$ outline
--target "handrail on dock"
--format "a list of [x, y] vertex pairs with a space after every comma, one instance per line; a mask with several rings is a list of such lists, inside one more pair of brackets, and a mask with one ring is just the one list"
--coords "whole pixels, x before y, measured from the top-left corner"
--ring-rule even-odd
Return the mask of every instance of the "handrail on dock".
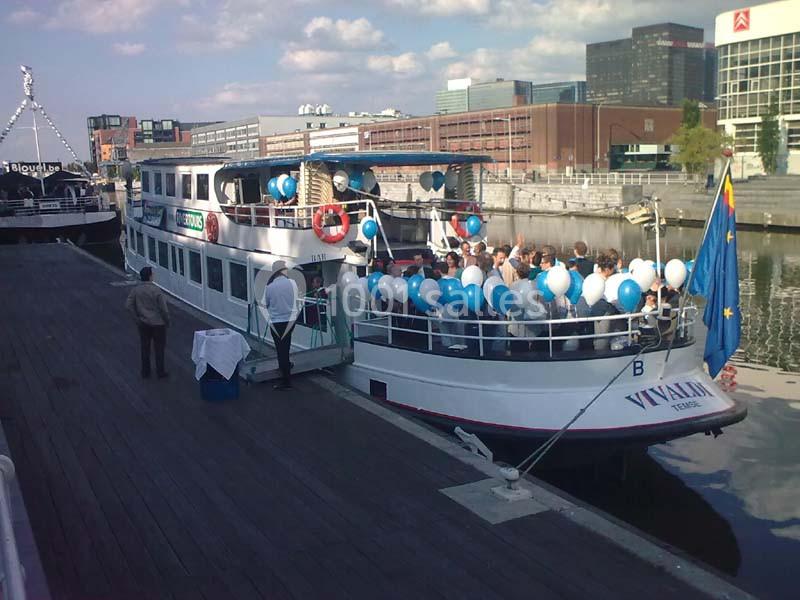
[[9, 481], [14, 478], [15, 470], [13, 462], [8, 456], [0, 455], [0, 508], [0, 537], [2, 538], [0, 546], [0, 563], [2, 583], [3, 598], [7, 600], [22, 600], [26, 599], [23, 570], [19, 557], [13, 526], [10, 502]]

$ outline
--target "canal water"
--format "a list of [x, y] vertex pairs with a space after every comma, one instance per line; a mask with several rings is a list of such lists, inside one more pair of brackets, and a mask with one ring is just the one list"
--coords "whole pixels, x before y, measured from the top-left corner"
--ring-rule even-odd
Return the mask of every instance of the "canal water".
[[[778, 371], [797, 375], [797, 394], [789, 399], [755, 398], [748, 402], [749, 416], [745, 421], [729, 428], [717, 439], [699, 435], [659, 446], [629, 459], [624, 480], [619, 465], [536, 473], [559, 488], [732, 577], [741, 587], [763, 598], [798, 597], [792, 573], [800, 562], [800, 235], [757, 232], [738, 232], [740, 288], [743, 323], [741, 361], [774, 368], [761, 376], [778, 377]], [[638, 256], [655, 260], [655, 242], [646, 239], [639, 227], [609, 219], [561, 217], [490, 216], [490, 243], [512, 242], [520, 231], [528, 243], [556, 245], [564, 259], [570, 257], [573, 241], [583, 240], [590, 246], [590, 256], [610, 246], [621, 251], [626, 262]], [[697, 228], [670, 226], [662, 243], [664, 258], [692, 258], [702, 232]], [[119, 244], [88, 248], [96, 255], [119, 266], [122, 260]]]
[[[796, 392], [778, 398], [747, 396], [749, 415], [745, 421], [727, 429], [719, 439], [698, 435], [651, 448], [648, 452], [631, 458], [622, 481], [620, 464], [537, 474], [556, 486], [733, 577], [738, 585], [762, 598], [799, 597], [793, 572], [800, 564], [800, 235], [738, 231], [738, 248], [743, 340], [736, 361], [772, 367], [757, 374], [760, 378], [796, 381]], [[615, 220], [566, 217], [492, 216], [489, 228], [492, 243], [511, 243], [520, 231], [528, 244], [554, 244], [568, 259], [574, 241], [583, 240], [590, 246], [590, 255], [611, 246], [622, 252], [626, 263], [636, 257], [655, 259], [655, 242], [646, 239], [639, 227]], [[703, 230], [697, 228], [670, 226], [662, 243], [665, 258], [692, 258]]]

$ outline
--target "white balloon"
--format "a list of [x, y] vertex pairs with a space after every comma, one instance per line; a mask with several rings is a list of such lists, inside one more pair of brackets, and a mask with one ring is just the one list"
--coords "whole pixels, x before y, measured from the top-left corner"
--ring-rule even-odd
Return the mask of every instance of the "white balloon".
[[471, 284], [482, 285], [483, 281], [483, 273], [479, 267], [475, 265], [469, 265], [462, 272], [461, 279], [462, 285], [466, 287], [466, 286]]
[[433, 185], [433, 174], [429, 171], [428, 172], [424, 172], [420, 175], [419, 180], [420, 186], [427, 192], [431, 190]]
[[405, 303], [408, 299], [408, 291], [407, 280], [402, 277], [395, 277], [392, 283], [393, 293], [394, 300], [401, 303]]
[[349, 182], [349, 177], [347, 173], [343, 170], [338, 170], [334, 175], [333, 179], [333, 183], [336, 189], [340, 192], [344, 192], [348, 188]]
[[643, 291], [649, 290], [656, 278], [656, 273], [652, 266], [647, 263], [643, 263], [630, 273], [632, 277]]
[[644, 262], [650, 266], [651, 266], [655, 271], [656, 265], [655, 261], [649, 259], [644, 261]]
[[519, 293], [520, 295], [523, 308], [527, 308], [533, 306], [537, 303], [538, 294], [534, 282], [528, 279], [524, 279], [513, 283], [511, 289]]
[[362, 182], [361, 189], [365, 192], [371, 192], [378, 182], [374, 174], [371, 170], [368, 170], [363, 173], [362, 178]]
[[388, 274], [383, 276], [378, 280], [377, 287], [380, 293], [383, 300], [389, 301], [393, 299], [393, 285], [394, 277]]
[[608, 278], [605, 283], [604, 297], [608, 302], [613, 303], [618, 300], [618, 293], [619, 287], [624, 280], [631, 278], [630, 274], [616, 273]]
[[675, 288], [680, 288], [686, 280], [687, 274], [687, 270], [685, 264], [680, 259], [672, 259], [666, 263], [664, 271], [665, 278], [668, 284], [669, 285]]
[[283, 192], [283, 185], [285, 180], [289, 178], [289, 175], [285, 174], [282, 174], [278, 176], [277, 181], [277, 188], [282, 194]]
[[566, 293], [569, 288], [571, 281], [569, 274], [563, 266], [555, 266], [548, 271], [546, 280], [547, 286], [556, 297], [561, 297]]
[[644, 260], [642, 259], [637, 257], [630, 261], [629, 265], [628, 266], [629, 271], [632, 272], [638, 268], [640, 266], [644, 264]]
[[495, 286], [499, 285], [504, 283], [501, 277], [497, 276], [492, 276], [487, 278], [483, 284], [483, 288], [482, 289], [487, 302], [491, 303], [492, 292]]
[[338, 283], [342, 289], [350, 287], [354, 285], [358, 281], [358, 277], [354, 272], [350, 271], [345, 271], [340, 274]]
[[586, 277], [583, 283], [582, 294], [588, 305], [591, 307], [603, 297], [606, 283], [605, 279], [599, 273], [592, 273]]
[[448, 169], [445, 174], [445, 188], [451, 190], [456, 189], [458, 182], [458, 172], [452, 169]]
[[419, 293], [421, 298], [428, 304], [432, 306], [437, 304], [441, 294], [441, 289], [435, 280], [431, 279], [426, 279], [419, 285]]

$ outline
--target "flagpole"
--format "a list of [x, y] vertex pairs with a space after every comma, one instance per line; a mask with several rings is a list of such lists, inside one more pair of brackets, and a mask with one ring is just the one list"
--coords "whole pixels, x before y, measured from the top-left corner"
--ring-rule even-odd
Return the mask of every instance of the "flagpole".
[[[725, 181], [725, 177], [728, 172], [732, 162], [732, 156], [727, 154], [727, 160], [725, 165], [721, 172], [720, 181], [705, 224], [704, 230], [695, 252], [693, 260], [696, 260], [702, 246], [706, 238], [714, 212], [717, 206]], [[684, 285], [684, 290], [679, 300], [678, 314], [680, 319], [689, 293], [690, 286], [696, 270], [696, 265], [694, 265]], [[675, 335], [673, 335], [670, 341], [659, 379], [663, 379], [665, 369], [671, 354], [675, 339]]]

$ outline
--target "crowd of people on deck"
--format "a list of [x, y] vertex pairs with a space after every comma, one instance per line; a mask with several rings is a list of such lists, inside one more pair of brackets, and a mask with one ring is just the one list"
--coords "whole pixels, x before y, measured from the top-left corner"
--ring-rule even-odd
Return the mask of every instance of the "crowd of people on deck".
[[[616, 273], [626, 272], [620, 252], [613, 248], [603, 250], [593, 257], [589, 256], [587, 244], [582, 241], [574, 242], [570, 256], [560, 256], [553, 245], [526, 244], [522, 235], [518, 235], [514, 243], [498, 245], [489, 253], [484, 242], [470, 243], [466, 241], [461, 243], [458, 250], [447, 253], [442, 262], [420, 253], [413, 256], [413, 263], [404, 266], [392, 260], [374, 262], [373, 269], [395, 277], [410, 277], [421, 272], [428, 278], [439, 280], [446, 278], [460, 279], [464, 268], [475, 265], [483, 272], [484, 280], [497, 275], [509, 289], [522, 280], [530, 280], [536, 290], [537, 275], [561, 265], [585, 278], [595, 272], [606, 281]], [[466, 320], [491, 319], [518, 321], [526, 323], [505, 325], [502, 332], [484, 329], [484, 335], [526, 338], [541, 336], [547, 327], [529, 323], [533, 320], [553, 320], [620, 315], [630, 312], [623, 309], [618, 301], [610, 301], [604, 297], [590, 306], [582, 295], [574, 305], [564, 294], [549, 301], [539, 298], [541, 309], [538, 314], [526, 310], [503, 317], [489, 310], [477, 315], [467, 311], [455, 317]], [[634, 312], [646, 314], [637, 324], [643, 332], [654, 332], [668, 320], [668, 310], [677, 307], [681, 290], [672, 287], [657, 275], [650, 288], [642, 291], [641, 298]], [[627, 319], [590, 322], [568, 322], [551, 328], [553, 336], [592, 335], [625, 331], [628, 327]], [[608, 338], [599, 341], [589, 338], [568, 340], [566, 346], [559, 341], [558, 346], [567, 349], [608, 348]], [[393, 302], [393, 307], [384, 302], [382, 309], [396, 313], [420, 315], [414, 304], [410, 299], [403, 303]], [[537, 343], [528, 341], [511, 342], [511, 348], [534, 350]], [[453, 327], [443, 325], [447, 330]]]

